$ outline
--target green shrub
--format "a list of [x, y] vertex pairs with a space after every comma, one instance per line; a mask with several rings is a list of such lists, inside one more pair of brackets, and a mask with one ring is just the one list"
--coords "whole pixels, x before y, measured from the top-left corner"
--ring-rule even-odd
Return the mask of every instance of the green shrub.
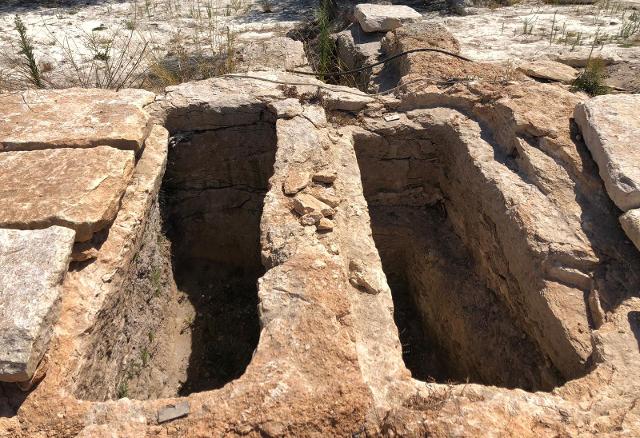
[[39, 67], [35, 58], [33, 45], [27, 33], [27, 29], [20, 17], [16, 14], [14, 21], [16, 30], [20, 37], [19, 45], [20, 49], [19, 54], [23, 57], [24, 61], [23, 69], [31, 82], [38, 88], [44, 88], [44, 85]]
[[582, 73], [577, 77], [572, 86], [573, 91], [582, 91], [592, 96], [606, 94], [609, 92], [609, 88], [603, 83], [606, 76], [605, 64], [601, 58], [591, 58], [588, 62], [586, 67]]

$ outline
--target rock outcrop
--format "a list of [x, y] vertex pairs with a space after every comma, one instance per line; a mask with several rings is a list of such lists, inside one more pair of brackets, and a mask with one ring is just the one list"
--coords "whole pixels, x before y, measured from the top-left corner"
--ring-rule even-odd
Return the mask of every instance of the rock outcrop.
[[[80, 163], [97, 153], [128, 158], [102, 161], [131, 169], [107, 199], [119, 199], [115, 210], [85, 244], [94, 247], [92, 259], [74, 262], [63, 280], [59, 318], [49, 347], [46, 377], [25, 398], [0, 385], [0, 430], [11, 436], [50, 434], [65, 436], [424, 436], [481, 435], [556, 436], [634, 435], [640, 428], [639, 393], [640, 253], [626, 238], [638, 235], [635, 209], [621, 219], [598, 174], [598, 167], [571, 122], [575, 107], [586, 100], [558, 84], [540, 84], [517, 75], [504, 82], [499, 67], [423, 52], [395, 64], [395, 95], [375, 95], [284, 72], [251, 72], [170, 87], [142, 110], [135, 129], [149, 133], [131, 149], [86, 140], [63, 148], [57, 140], [41, 151], [0, 152], [0, 159], [20, 153], [60, 157], [72, 150]], [[425, 45], [457, 51], [458, 43], [439, 26], [422, 29], [414, 22], [386, 35], [383, 45], [389, 54]], [[10, 126], [28, 141], [27, 119], [15, 119]], [[0, 258], [19, 267], [23, 260], [0, 246]], [[19, 165], [6, 180], [20, 186]], [[67, 258], [75, 233], [67, 228]], [[36, 231], [1, 230], [5, 233], [42, 233], [45, 225]], [[85, 220], [94, 209], [86, 207], [79, 216]]]

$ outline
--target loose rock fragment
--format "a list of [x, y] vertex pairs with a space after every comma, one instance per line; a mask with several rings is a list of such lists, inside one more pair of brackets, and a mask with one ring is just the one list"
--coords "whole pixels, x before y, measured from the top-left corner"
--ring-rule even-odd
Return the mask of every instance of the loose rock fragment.
[[328, 190], [323, 188], [318, 187], [314, 187], [310, 189], [307, 189], [311, 195], [328, 205], [334, 209], [340, 204], [341, 200], [340, 198], [328, 192]]
[[322, 214], [319, 212], [312, 212], [302, 216], [300, 219], [301, 224], [307, 226], [315, 225], [316, 224], [323, 218]]
[[330, 231], [334, 229], [335, 225], [333, 221], [329, 219], [325, 218], [321, 218], [323, 219], [320, 219], [317, 225], [318, 232], [319, 231]]
[[190, 412], [190, 407], [188, 401], [184, 401], [174, 405], [170, 405], [166, 407], [159, 410], [157, 415], [159, 424], [169, 421], [187, 416]]
[[335, 170], [325, 169], [315, 173], [313, 176], [313, 181], [318, 182], [329, 184], [331, 184], [335, 181], [337, 177], [337, 173]]
[[286, 195], [293, 195], [297, 193], [308, 185], [309, 181], [309, 174], [305, 172], [291, 172], [284, 181], [283, 186], [283, 190]]
[[330, 217], [334, 215], [335, 211], [331, 207], [319, 200], [312, 196], [308, 194], [303, 193], [299, 193], [294, 199], [294, 209], [298, 214], [303, 215], [310, 214], [315, 212], [319, 212], [325, 217]]
[[386, 32], [398, 28], [405, 22], [415, 21], [421, 18], [421, 14], [408, 6], [400, 5], [359, 4], [355, 8], [354, 14], [360, 25], [365, 32]]
[[570, 66], [556, 61], [542, 59], [524, 63], [518, 66], [518, 70], [530, 77], [566, 83], [570, 83], [574, 81], [580, 73], [577, 70]]

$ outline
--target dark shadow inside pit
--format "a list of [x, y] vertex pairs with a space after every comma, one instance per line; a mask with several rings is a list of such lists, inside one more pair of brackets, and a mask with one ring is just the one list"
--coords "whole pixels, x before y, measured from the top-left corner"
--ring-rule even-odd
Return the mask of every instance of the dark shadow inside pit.
[[18, 410], [28, 395], [28, 392], [21, 391], [16, 383], [12, 383], [0, 382], [0, 418], [7, 417], [12, 417], [16, 415]]
[[365, 195], [368, 204], [373, 235], [392, 294], [394, 305], [394, 317], [399, 333], [405, 364], [415, 378], [424, 381], [451, 382], [471, 382], [529, 390], [549, 390], [564, 382], [555, 368], [551, 367], [538, 346], [522, 328], [521, 324], [478, 272], [471, 254], [454, 230], [439, 184], [446, 184], [446, 175], [438, 156], [440, 150], [447, 151], [446, 138], [434, 138], [427, 130], [387, 137], [365, 134], [355, 135], [355, 147]]
[[264, 198], [273, 169], [276, 143], [275, 126], [268, 123], [259, 123], [254, 125], [199, 132], [183, 132], [176, 136], [169, 152], [169, 158], [161, 196], [161, 209], [166, 236], [170, 240], [174, 277], [178, 290], [186, 294], [195, 311], [194, 317], [185, 323], [191, 331], [191, 351], [186, 378], [179, 395], [218, 388], [243, 374], [258, 343], [260, 328], [258, 313], [257, 281], [264, 272], [260, 256], [260, 222]]

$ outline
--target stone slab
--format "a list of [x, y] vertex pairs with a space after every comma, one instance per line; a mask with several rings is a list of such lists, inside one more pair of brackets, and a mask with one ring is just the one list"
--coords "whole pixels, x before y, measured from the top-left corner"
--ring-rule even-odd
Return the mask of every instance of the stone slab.
[[159, 424], [176, 419], [184, 417], [188, 415], [190, 411], [190, 407], [188, 401], [182, 401], [174, 405], [170, 405], [163, 408], [159, 410], [157, 415]]
[[0, 381], [16, 382], [30, 379], [47, 348], [51, 337], [53, 326], [59, 317], [61, 284], [67, 269], [75, 234], [73, 230], [63, 227], [53, 226], [42, 230], [18, 230], [0, 229]]
[[0, 95], [0, 107], [2, 111], [0, 118], [0, 151], [19, 150], [31, 150], [66, 147], [75, 147], [82, 148], [107, 145], [123, 149], [140, 150], [149, 131], [149, 115], [141, 108], [154, 101], [154, 94], [143, 90], [122, 90], [118, 92], [111, 90], [87, 89], [74, 88], [62, 90], [30, 90], [19, 93]]
[[408, 6], [400, 5], [357, 4], [355, 8], [354, 14], [362, 29], [366, 32], [386, 32], [398, 28], [405, 22], [409, 22], [417, 20], [421, 18], [421, 14]]
[[631, 240], [638, 250], [640, 250], [640, 209], [635, 209], [629, 211], [621, 216], [619, 219], [623, 229], [629, 238]]
[[585, 142], [599, 168], [599, 172], [610, 198], [621, 210], [626, 211], [640, 207], [640, 144], [638, 140], [640, 136], [640, 94], [629, 95], [619, 94], [598, 96], [576, 106], [574, 117], [581, 130]]
[[105, 146], [99, 146], [91, 149], [79, 149], [69, 148], [32, 151], [16, 151], [0, 153], [0, 227], [24, 229], [45, 228], [52, 225], [66, 226], [75, 230], [77, 242], [89, 240], [95, 232], [107, 227], [114, 219], [119, 207], [120, 200], [127, 186], [134, 168], [134, 153]]
[[518, 69], [529, 77], [565, 83], [570, 83], [574, 81], [580, 73], [572, 67], [562, 63], [550, 60], [541, 59], [536, 61], [525, 62], [519, 65]]

